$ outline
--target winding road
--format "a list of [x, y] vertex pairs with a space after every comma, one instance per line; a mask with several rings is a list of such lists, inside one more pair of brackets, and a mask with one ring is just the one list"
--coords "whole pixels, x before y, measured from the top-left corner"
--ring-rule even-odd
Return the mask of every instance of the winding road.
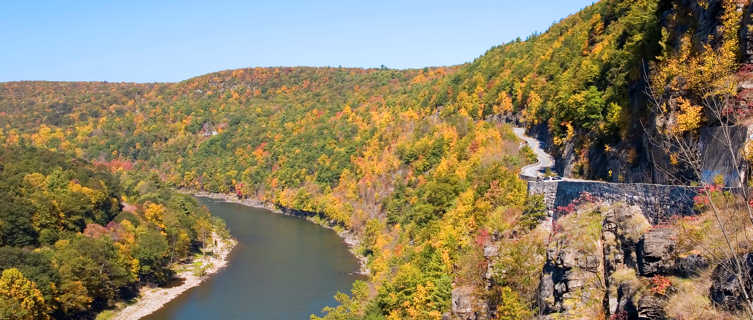
[[525, 134], [525, 128], [516, 127], [512, 129], [516, 136], [525, 141], [525, 142], [532, 150], [537, 158], [537, 163], [525, 166], [521, 170], [521, 175], [532, 178], [543, 177], [543, 171], [553, 168], [555, 162], [552, 156], [545, 152], [541, 147], [539, 141], [534, 138], [530, 137]]
[[569, 205], [583, 193], [587, 192], [599, 201], [610, 203], [620, 202], [640, 207], [646, 217], [654, 224], [658, 223], [678, 214], [689, 215], [694, 213], [694, 203], [693, 199], [698, 193], [699, 187], [680, 185], [672, 185], [645, 183], [633, 183], [611, 182], [595, 180], [587, 180], [575, 178], [560, 178], [544, 179], [543, 171], [554, 166], [555, 160], [541, 148], [539, 141], [526, 135], [524, 128], [513, 128], [514, 134], [528, 145], [537, 157], [537, 163], [525, 166], [521, 169], [520, 178], [528, 181], [528, 193], [543, 195], [547, 209], [552, 215], [557, 207]]

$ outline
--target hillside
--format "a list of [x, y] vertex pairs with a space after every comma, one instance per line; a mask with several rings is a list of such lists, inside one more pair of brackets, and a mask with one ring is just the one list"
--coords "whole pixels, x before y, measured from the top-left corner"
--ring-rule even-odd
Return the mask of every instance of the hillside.
[[[559, 163], [576, 162], [569, 168], [561, 167], [565, 174], [604, 178], [599, 169], [589, 167], [589, 162], [593, 157], [589, 152], [628, 140], [621, 148], [629, 148], [640, 142], [627, 137], [643, 135], [634, 125], [644, 114], [638, 103], [645, 101], [641, 89], [644, 72], [648, 62], [662, 50], [659, 45], [660, 29], [659, 19], [661, 3], [653, 0], [642, 1], [602, 1], [562, 20], [544, 33], [531, 35], [524, 41], [518, 40], [493, 48], [448, 80], [447, 91], [458, 93], [436, 101], [437, 104], [449, 104], [464, 109], [474, 104], [479, 118], [502, 114], [511, 119], [519, 119], [540, 132], [545, 131], [553, 151], [563, 158]], [[565, 159], [569, 151], [577, 155], [575, 159]]]
[[[605, 214], [617, 209], [585, 207], [568, 219], [573, 221], [562, 233], [541, 221], [547, 218], [539, 197], [526, 197], [526, 185], [518, 176], [519, 168], [535, 160], [527, 148], [520, 148], [508, 122], [519, 122], [548, 142], [561, 174], [623, 182], [698, 183], [709, 176], [696, 161], [696, 146], [704, 144], [702, 130], [728, 124], [744, 124], [748, 119], [749, 30], [753, 8], [748, 1], [602, 0], [554, 24], [546, 32], [497, 46], [466, 65], [408, 70], [287, 67], [228, 70], [174, 83], [136, 84], [114, 83], [9, 82], [0, 84], [0, 139], [7, 148], [29, 145], [99, 162], [130, 163], [150, 171], [169, 187], [234, 194], [274, 203], [280, 206], [320, 213], [327, 224], [352, 231], [361, 239], [360, 253], [369, 259], [370, 280], [355, 283], [351, 297], [338, 295], [341, 305], [330, 310], [327, 318], [439, 319], [445, 314], [466, 318], [494, 316], [504, 319], [531, 317], [533, 312], [575, 314], [584, 310], [543, 303], [539, 284], [544, 267], [555, 264], [547, 249], [578, 246], [577, 234], [587, 237], [582, 243], [600, 242]], [[577, 305], [598, 316], [616, 316], [615, 309], [600, 300], [607, 292], [590, 292], [590, 300]], [[572, 249], [574, 256], [598, 256], [598, 246]], [[622, 270], [637, 278], [634, 284], [656, 274]], [[620, 240], [634, 246], [647, 229], [642, 227], [638, 235]], [[708, 206], [698, 206], [704, 222], [712, 223]], [[705, 297], [712, 318], [721, 314]], [[745, 161], [738, 156], [728, 167], [740, 168]], [[688, 252], [704, 241], [693, 237]]]
[[[515, 41], [492, 49], [447, 79], [442, 90], [450, 93], [433, 99], [433, 105], [447, 105], [454, 109], [465, 109], [477, 118], [503, 115], [505, 119], [522, 121], [537, 135], [548, 142], [549, 149], [558, 157], [557, 168], [562, 175], [625, 182], [687, 183], [701, 178], [685, 168], [677, 168], [677, 162], [669, 159], [676, 150], [667, 150], [662, 146], [668, 132], [696, 135], [704, 128], [744, 122], [749, 117], [748, 90], [743, 83], [749, 78], [750, 49], [750, 8], [747, 1], [602, 1], [562, 20], [544, 33], [532, 35], [525, 41]], [[731, 108], [723, 113], [737, 115], [720, 119], [711, 113], [712, 93], [717, 94], [717, 101], [728, 100]], [[690, 113], [703, 105], [707, 111]], [[680, 123], [684, 119], [693, 119], [692, 123]]]
[[131, 172], [128, 163], [110, 163], [97, 166], [53, 152], [25, 146], [4, 146], [0, 152], [0, 267], [3, 271], [0, 280], [0, 317], [4, 319], [93, 318], [97, 312], [130, 298], [145, 284], [165, 284], [173, 278], [172, 264], [188, 258], [206, 244], [213, 231], [225, 235], [224, 226], [188, 196], [180, 195], [163, 186], [156, 178]]

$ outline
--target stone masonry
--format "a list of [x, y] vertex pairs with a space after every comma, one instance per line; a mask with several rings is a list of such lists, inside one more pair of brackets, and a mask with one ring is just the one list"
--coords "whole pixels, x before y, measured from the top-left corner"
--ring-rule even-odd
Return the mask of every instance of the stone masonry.
[[652, 224], [660, 223], [675, 215], [693, 215], [694, 198], [700, 190], [696, 187], [633, 183], [629, 184], [592, 181], [580, 181], [562, 180], [560, 181], [528, 181], [528, 194], [543, 194], [547, 209], [554, 214], [556, 219], [557, 208], [567, 206], [584, 192], [589, 193], [597, 199], [608, 202], [622, 202], [640, 207]]

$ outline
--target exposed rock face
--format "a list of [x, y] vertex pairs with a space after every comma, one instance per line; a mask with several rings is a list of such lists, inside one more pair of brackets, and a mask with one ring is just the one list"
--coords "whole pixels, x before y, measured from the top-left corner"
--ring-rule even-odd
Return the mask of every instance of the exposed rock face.
[[[736, 264], [733, 260], [729, 260], [715, 267], [712, 276], [712, 285], [710, 289], [710, 297], [713, 303], [718, 306], [728, 310], [741, 310], [744, 306], [744, 296], [740, 286], [740, 278], [739, 280]], [[742, 266], [742, 272], [740, 273], [743, 277], [742, 282], [745, 286], [749, 296], [753, 287], [753, 253], [749, 253], [738, 258]]]
[[451, 293], [451, 312], [445, 315], [444, 318], [458, 320], [482, 320], [494, 318], [497, 306], [491, 301], [484, 296], [494, 284], [493, 278], [494, 274], [492, 263], [492, 259], [499, 255], [499, 234], [493, 233], [491, 239], [492, 241], [484, 245], [483, 250], [484, 263], [486, 266], [486, 271], [482, 277], [483, 285], [481, 286], [469, 284], [453, 284], [453, 289]]
[[616, 299], [618, 303], [615, 312], [610, 314], [616, 315], [620, 318], [629, 319], [637, 319], [637, 315], [638, 313], [637, 308], [632, 299], [636, 292], [636, 288], [634, 288], [631, 284], [625, 283], [621, 283], [617, 288], [617, 299]]
[[496, 245], [492, 245], [491, 244], [484, 246], [483, 253], [484, 257], [488, 259], [491, 258], [496, 257], [498, 254], [499, 249], [498, 248]]
[[671, 272], [674, 266], [674, 240], [674, 231], [671, 229], [663, 228], [661, 229], [653, 229], [646, 233], [642, 238], [638, 246], [638, 268], [641, 276], [652, 276], [658, 274], [665, 274]]
[[742, 55], [743, 60], [741, 61], [744, 63], [753, 63], [753, 29], [749, 28], [753, 23], [753, 6], [748, 6], [745, 11], [743, 15], [743, 25], [740, 29], [740, 47]]
[[664, 228], [660, 228], [651, 230], [644, 235], [638, 246], [638, 267], [641, 276], [649, 277], [656, 275], [674, 275], [684, 277], [692, 276], [697, 274], [699, 270], [705, 269], [709, 264], [707, 259], [697, 254], [679, 257], [675, 249], [675, 240], [677, 236], [672, 229]]
[[493, 232], [488, 243], [484, 244], [482, 249], [483, 259], [481, 265], [485, 265], [486, 270], [481, 277], [481, 282], [473, 284], [464, 284], [454, 283], [451, 295], [451, 310], [443, 315], [443, 319], [464, 320], [476, 320], [497, 319], [497, 313], [499, 300], [491, 297], [498, 285], [495, 280], [496, 272], [494, 262], [495, 258], [502, 255], [499, 251], [503, 250], [501, 246], [502, 235], [497, 232]]
[[[663, 227], [653, 227], [640, 207], [618, 204], [608, 208], [600, 207], [593, 210], [601, 213], [600, 245], [595, 252], [583, 251], [584, 246], [572, 240], [573, 235], [556, 235], [547, 251], [547, 260], [543, 270], [539, 290], [539, 307], [545, 318], [549, 318], [577, 316], [594, 299], [600, 300], [604, 311], [608, 316], [618, 319], [666, 319], [664, 308], [667, 300], [664, 296], [652, 293], [647, 286], [650, 278], [657, 275], [666, 276], [672, 275], [685, 276], [694, 275], [699, 270], [708, 266], [708, 261], [697, 254], [678, 258], [676, 247], [676, 235], [674, 229]], [[563, 233], [580, 232], [584, 230], [568, 230], [563, 226]], [[583, 225], [582, 221], [574, 221], [579, 224]]]
[[667, 319], [666, 314], [664, 310], [665, 302], [661, 299], [655, 296], [651, 295], [647, 295], [640, 298], [638, 303], [637, 314], [637, 319]]
[[702, 150], [702, 179], [707, 182], [712, 182], [716, 176], [722, 176], [725, 182], [727, 187], [740, 187], [748, 168], [747, 162], [737, 153], [744, 145], [751, 131], [747, 126], [733, 126], [728, 128], [718, 127], [706, 128], [702, 129], [699, 144], [699, 150]]
[[[583, 309], [587, 309], [594, 303], [599, 304], [604, 294], [600, 289], [603, 264], [600, 243], [598, 235], [594, 236], [577, 229], [584, 220], [563, 221], [563, 232], [555, 235], [547, 250], [547, 258], [543, 269], [539, 287], [539, 309], [545, 315], [559, 314], [568, 317], [580, 314]], [[571, 215], [588, 215], [592, 213], [576, 212]], [[566, 230], [569, 228], [577, 228], [574, 230]]]
[[575, 146], [574, 142], [567, 142], [564, 147], [561, 154], [555, 162], [555, 171], [560, 172], [564, 176], [569, 177], [573, 176], [574, 170], [574, 166], [576, 161]]
[[446, 316], [450, 319], [459, 320], [486, 320], [490, 318], [489, 302], [484, 299], [482, 295], [478, 294], [477, 288], [472, 285], [459, 285], [461, 286], [454, 287], [451, 294], [451, 313]]
[[688, 277], [697, 275], [701, 270], [706, 269], [709, 265], [709, 261], [704, 257], [698, 254], [694, 254], [683, 257], [676, 258], [674, 268], [674, 274], [681, 277]]
[[638, 240], [644, 230], [648, 227], [648, 223], [638, 208], [621, 205], [606, 212], [602, 225], [602, 237], [604, 261], [604, 276], [606, 288], [604, 303], [607, 312], [611, 315], [636, 315], [636, 308], [632, 300], [634, 289], [632, 285], [615, 276], [616, 271], [636, 270], [638, 261], [637, 246]]
[[543, 313], [570, 313], [575, 306], [570, 303], [566, 303], [569, 299], [571, 302], [586, 301], [595, 298], [589, 290], [581, 290], [585, 284], [597, 281], [601, 261], [599, 256], [595, 255], [583, 256], [574, 250], [555, 246], [547, 251], [547, 263], [544, 267], [540, 287], [540, 302]]
[[475, 303], [474, 286], [461, 286], [453, 288], [452, 293], [452, 311], [453, 319], [472, 320], [478, 319], [476, 312], [474, 310]]

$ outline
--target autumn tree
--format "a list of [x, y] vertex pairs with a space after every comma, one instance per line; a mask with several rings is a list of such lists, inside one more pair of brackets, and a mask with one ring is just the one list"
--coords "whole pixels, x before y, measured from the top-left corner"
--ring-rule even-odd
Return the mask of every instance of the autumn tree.
[[0, 278], [0, 318], [14, 320], [28, 320], [45, 319], [49, 318], [48, 313], [48, 308], [45, 304], [44, 299], [41, 293], [37, 288], [35, 283], [29, 280], [16, 268], [4, 269]]

